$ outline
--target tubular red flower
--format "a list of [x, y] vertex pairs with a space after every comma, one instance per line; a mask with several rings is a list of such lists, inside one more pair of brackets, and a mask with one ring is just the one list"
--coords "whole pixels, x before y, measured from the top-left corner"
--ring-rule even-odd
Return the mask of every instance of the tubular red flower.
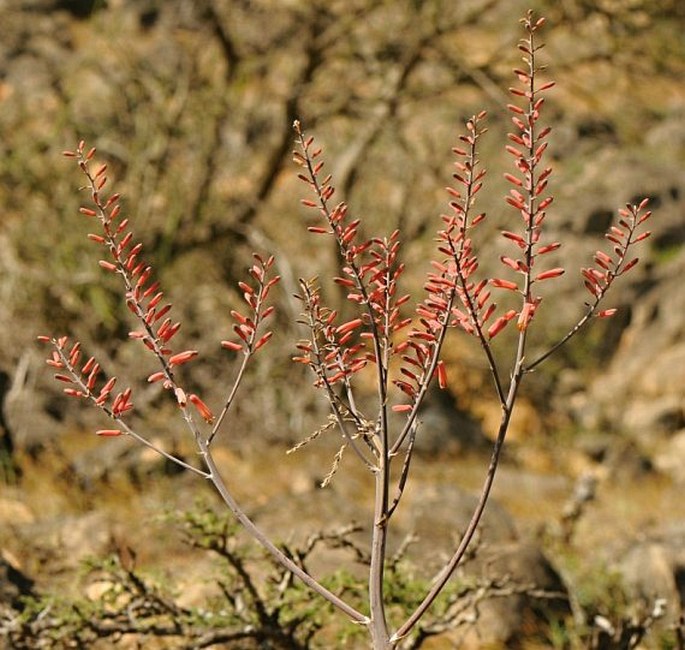
[[154, 322], [158, 321], [168, 313], [172, 306], [171, 304], [167, 304], [157, 311], [154, 317]]
[[538, 212], [540, 212], [547, 208], [553, 201], [553, 197], [550, 196], [541, 201], [539, 205], [538, 206]]
[[436, 370], [438, 381], [439, 387], [444, 390], [447, 385], [447, 376], [444, 361], [440, 360], [436, 366]]
[[526, 302], [523, 307], [519, 315], [517, 324], [517, 328], [521, 331], [525, 331], [527, 328], [532, 318], [534, 310], [534, 304], [530, 302]]
[[186, 394], [184, 390], [179, 387], [174, 388], [174, 392], [178, 405], [182, 408], [186, 407], [187, 399]]
[[414, 331], [409, 332], [409, 337], [416, 338], [427, 341], [435, 341], [435, 336], [428, 332], [422, 331], [418, 331], [414, 330]]
[[540, 247], [537, 252], [538, 255], [542, 255], [556, 250], [560, 248], [561, 244], [559, 242], [555, 242], [550, 244]]
[[230, 315], [237, 321], [241, 324], [245, 324], [248, 323], [249, 319], [236, 310], [231, 310]]
[[[512, 232], [508, 231], [502, 231], [501, 233], [503, 237], [512, 241], [522, 248], [525, 248], [526, 244], [525, 240], [522, 236]], [[521, 208], [523, 207], [521, 203]]]
[[177, 322], [172, 325], [168, 327], [164, 333], [159, 336], [165, 343], [169, 341], [179, 330], [181, 326], [181, 322]]
[[482, 322], [483, 324], [487, 322], [493, 314], [496, 308], [496, 304], [495, 303], [491, 303], [486, 309], [482, 317]]
[[504, 178], [511, 183], [519, 187], [523, 185], [523, 182], [517, 177], [509, 173], [505, 173]]
[[117, 378], [115, 377], [111, 377], [106, 383], [101, 390], [101, 395], [110, 393], [114, 386], [117, 380]]
[[491, 285], [495, 287], [515, 291], [517, 291], [519, 288], [517, 284], [513, 282], [498, 278], [494, 278], [490, 280]]
[[259, 350], [260, 348], [268, 342], [273, 335], [273, 332], [270, 331], [265, 334], [255, 343], [254, 350], [255, 351]]
[[244, 282], [240, 281], [238, 284], [239, 288], [244, 292], [248, 294], [252, 294], [254, 293], [254, 289]]
[[172, 366], [177, 365], [175, 366], [181, 365], [188, 362], [193, 359], [198, 355], [198, 351], [194, 350], [188, 350], [172, 355], [169, 359], [169, 364]]
[[500, 260], [504, 265], [509, 267], [516, 271], [521, 271], [521, 265], [520, 261], [510, 258], [506, 256], [500, 256]]
[[214, 416], [208, 406], [195, 394], [191, 394], [187, 397], [195, 407], [200, 415], [206, 422], [211, 424], [214, 420]]
[[[163, 296], [163, 292], [159, 291], [161, 292], [156, 293], [149, 301], [147, 306], [148, 310], [153, 310], [153, 314], [154, 312], [154, 308], [158, 305], [161, 300]], [[152, 317], [151, 315], [151, 321], [149, 322], [152, 322]]]
[[540, 273], [535, 277], [535, 281], [540, 281], [555, 278], [560, 276], [564, 274], [565, 270], [560, 267], [556, 267], [558, 268], [551, 269]]
[[329, 383], [332, 384], [336, 383], [345, 377], [346, 375], [345, 371], [341, 370], [329, 377], [328, 380]]
[[352, 320], [345, 323], [335, 329], [336, 334], [343, 334], [347, 332], [351, 331], [361, 326], [363, 322], [361, 318], [356, 319]]
[[413, 397], [415, 393], [415, 390], [413, 386], [407, 382], [400, 380], [394, 380], [393, 382], [398, 388], [411, 397]]
[[115, 272], [117, 270], [117, 266], [114, 264], [110, 262], [104, 260], [100, 260], [98, 263], [100, 267], [111, 272]]
[[418, 378], [416, 374], [409, 370], [409, 369], [402, 367], [401, 369], [400, 367], [400, 372], [412, 380], [412, 381], [417, 382]]
[[639, 259], [640, 258], [634, 258], [625, 265], [621, 271], [621, 274], [626, 273], [630, 270], [638, 263]]
[[509, 321], [503, 316], [496, 319], [494, 323], [488, 328], [487, 332], [489, 339], [494, 338], [498, 333], [502, 331]]

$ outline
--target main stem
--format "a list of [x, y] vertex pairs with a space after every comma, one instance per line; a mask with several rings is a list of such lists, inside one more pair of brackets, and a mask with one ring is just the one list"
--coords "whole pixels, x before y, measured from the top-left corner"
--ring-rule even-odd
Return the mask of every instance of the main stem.
[[381, 461], [381, 467], [375, 472], [375, 498], [373, 528], [371, 550], [371, 559], [369, 571], [369, 596], [371, 616], [370, 629], [374, 650], [381, 650], [393, 648], [395, 644], [390, 644], [385, 612], [384, 593], [383, 585], [388, 523], [387, 452], [383, 452], [385, 457]]
[[[386, 320], [383, 329], [383, 341], [379, 335], [379, 328], [375, 322], [373, 312], [368, 302], [377, 364], [377, 384], [379, 404], [378, 431], [380, 450], [377, 469], [374, 475], [375, 481], [375, 490], [374, 513], [369, 574], [369, 598], [371, 619], [370, 629], [374, 650], [382, 650], [394, 647], [390, 644], [385, 612], [384, 589], [384, 575], [388, 524], [389, 520], [390, 450], [387, 413], [387, 376], [389, 360], [388, 334], [390, 330], [390, 323]], [[390, 296], [386, 294], [385, 318], [387, 319], [390, 312], [389, 300]], [[359, 284], [363, 288], [360, 276]]]

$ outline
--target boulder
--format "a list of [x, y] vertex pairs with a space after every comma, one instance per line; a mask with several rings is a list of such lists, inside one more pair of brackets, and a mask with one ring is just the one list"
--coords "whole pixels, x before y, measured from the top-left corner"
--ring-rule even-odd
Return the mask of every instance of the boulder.
[[618, 561], [617, 568], [623, 579], [630, 596], [635, 602], [649, 605], [658, 599], [666, 599], [666, 613], [663, 624], [672, 624], [677, 622], [685, 604], [685, 521], [680, 521], [669, 525], [631, 546]]
[[468, 566], [464, 574], [479, 577], [482, 585], [491, 585], [482, 589], [485, 596], [480, 602], [474, 603], [472, 625], [464, 638], [464, 647], [473, 649], [487, 647], [517, 647], [524, 637], [529, 641], [537, 635], [541, 635], [541, 640], [549, 638], [545, 631], [551, 621], [562, 619], [571, 614], [568, 593], [563, 580], [537, 545], [529, 542], [516, 542], [489, 546], [479, 552], [473, 567]]

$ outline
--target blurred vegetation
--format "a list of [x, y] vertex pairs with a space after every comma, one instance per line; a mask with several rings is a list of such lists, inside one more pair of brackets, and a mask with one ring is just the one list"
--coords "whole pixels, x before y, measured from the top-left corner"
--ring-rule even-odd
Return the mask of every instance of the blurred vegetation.
[[115, 556], [85, 561], [83, 587], [87, 596], [71, 600], [55, 594], [26, 598], [20, 615], [6, 627], [9, 632], [7, 637], [14, 648], [55, 648], [78, 647], [105, 648], [134, 639], [148, 647], [184, 648], [224, 647], [290, 649], [309, 648], [311, 639], [321, 626], [325, 609], [314, 606], [312, 594], [264, 557], [261, 551], [256, 558], [254, 547], [239, 540], [235, 524], [205, 508], [175, 515], [176, 524], [187, 532], [189, 544], [218, 556], [221, 561], [208, 565], [208, 574], [201, 580], [209, 586], [207, 595], [200, 606], [188, 607], [179, 602], [179, 593], [156, 578], [135, 568], [135, 552], [127, 547], [120, 548]]
[[[138, 568], [135, 550], [120, 544], [113, 555], [103, 558], [89, 558], [82, 563], [79, 596], [48, 592], [24, 596], [16, 611], [0, 610], [0, 632], [15, 650], [82, 648], [132, 647], [193, 649], [223, 647], [247, 650], [262, 648], [290, 650], [338, 647], [361, 647], [367, 638], [361, 628], [343, 620], [262, 550], [256, 549], [227, 513], [220, 514], [199, 502], [191, 510], [169, 513], [166, 518], [183, 536], [186, 544], [209, 555], [209, 561], [195, 560], [202, 568], [193, 585], [175, 585], [161, 575]], [[522, 648], [552, 648], [622, 650], [637, 647], [657, 620], [646, 604], [638, 605], [627, 600], [620, 578], [598, 562], [590, 563], [566, 545], [561, 560], [566, 569], [575, 563], [574, 612], [560, 617], [558, 609], [549, 609], [544, 605], [567, 597], [505, 576], [495, 576], [485, 567], [480, 573], [462, 574], [453, 580], [429, 615], [400, 647], [406, 650], [432, 649], [431, 639], [447, 634], [448, 643], [457, 643], [480, 620], [479, 606], [488, 600], [522, 595], [537, 603], [538, 619], [529, 621]], [[315, 533], [301, 547], [283, 543], [280, 547], [304, 567], [323, 549], [344, 549], [350, 561], [325, 579], [325, 585], [351, 602], [363, 601], [366, 584], [355, 575], [354, 565], [369, 560], [354, 541], [355, 526], [343, 530]], [[391, 615], [411, 610], [431, 583], [418, 566], [404, 557], [404, 545], [389, 562], [387, 592]], [[659, 629], [659, 648], [677, 647], [677, 629]], [[192, 590], [199, 604], [187, 604], [187, 590]], [[476, 548], [466, 560], [466, 565], [477, 559], [479, 552]]]

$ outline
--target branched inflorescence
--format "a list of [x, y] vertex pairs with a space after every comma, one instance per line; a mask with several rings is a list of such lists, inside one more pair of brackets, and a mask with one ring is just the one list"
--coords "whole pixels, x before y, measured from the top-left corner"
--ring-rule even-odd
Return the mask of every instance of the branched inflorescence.
[[[581, 269], [582, 274], [585, 279], [584, 283], [593, 300], [585, 305], [594, 310], [610, 288], [615, 279], [631, 270], [640, 261], [637, 257], [629, 259], [630, 248], [635, 244], [646, 239], [652, 234], [649, 230], [638, 234], [636, 229], [652, 215], [651, 211], [646, 210], [648, 199], [643, 199], [639, 205], [628, 204], [619, 211], [619, 218], [617, 224], [610, 227], [605, 237], [612, 245], [612, 255], [601, 250], [596, 251], [594, 258], [595, 266]], [[598, 317], [607, 317], [616, 313], [615, 308], [598, 311]]]
[[[534, 20], [530, 11], [522, 21], [526, 37], [519, 43], [524, 65], [514, 71], [518, 84], [509, 90], [515, 99], [507, 106], [514, 126], [506, 148], [515, 166], [505, 177], [511, 187], [505, 201], [515, 212], [514, 226], [500, 233], [512, 249], [499, 260], [507, 274], [482, 278], [472, 233], [486, 218], [475, 206], [487, 173], [479, 159], [479, 142], [486, 132], [484, 111], [470, 118], [454, 152], [456, 158], [447, 214], [443, 214], [437, 232], [437, 253], [425, 278], [424, 293], [413, 313], [405, 312], [412, 297], [399, 289], [405, 267], [400, 260], [400, 233], [363, 239], [360, 219], [350, 218], [345, 202], [334, 203], [332, 177], [323, 171], [322, 153], [296, 120], [294, 159], [309, 193], [301, 203], [316, 214], [317, 222], [307, 230], [334, 240], [342, 271], [331, 279], [346, 292], [347, 304], [338, 310], [326, 306], [315, 280], [300, 280], [300, 295], [307, 336], [297, 344], [296, 362], [306, 365], [314, 374], [314, 387], [324, 393], [331, 411], [327, 422], [294, 449], [337, 427], [343, 442], [323, 483], [329, 482], [349, 446], [374, 478], [375, 495], [369, 555], [369, 615], [361, 612], [318, 582], [261, 531], [241, 508], [220, 475], [209, 448], [231, 407], [249, 362], [273, 335], [263, 327], [273, 311], [267, 300], [279, 277], [273, 275], [274, 258], [255, 255], [246, 280], [238, 284], [246, 309], [232, 311], [234, 338], [220, 342], [224, 349], [243, 354], [234, 381], [217, 418], [197, 394], [186, 394], [175, 375], [176, 368], [197, 358], [197, 351], [171, 348], [181, 323], [173, 322], [158, 281], [152, 279], [152, 268], [141, 257], [142, 245], [135, 242], [127, 219], [122, 219], [118, 193], [104, 197], [107, 165], [91, 170], [94, 148], [86, 152], [84, 143], [65, 155], [76, 160], [87, 181], [91, 204], [79, 211], [100, 224], [100, 231], [87, 236], [106, 252], [99, 266], [123, 280], [126, 303], [138, 324], [129, 334], [157, 359], [160, 369], [146, 379], [171, 392], [197, 444], [205, 469], [199, 469], [165, 452], [134, 431], [123, 418], [133, 409], [131, 388], [114, 393], [116, 378], [101, 378], [100, 366], [93, 357], [82, 362], [80, 342], [69, 344], [67, 337], [38, 337], [53, 347], [47, 363], [56, 369], [55, 379], [66, 384], [65, 393], [97, 405], [115, 424], [96, 433], [103, 436], [130, 435], [173, 461], [210, 480], [242, 526], [290, 572], [357, 623], [368, 627], [374, 648], [392, 649], [413, 629], [451, 577], [473, 539], [488, 500], [520, 386], [524, 376], [561, 347], [594, 317], [612, 317], [616, 309], [599, 309], [615, 280], [638, 264], [631, 249], [650, 235], [638, 229], [650, 216], [646, 200], [620, 210], [618, 221], [606, 234], [612, 250], [595, 252], [593, 265], [580, 271], [590, 298], [580, 319], [555, 343], [531, 362], [526, 339], [541, 306], [538, 284], [560, 278], [565, 269], [544, 264], [547, 255], [561, 248], [558, 241], [545, 241], [544, 225], [553, 199], [547, 188], [553, 171], [544, 161], [551, 129], [541, 121], [547, 93], [555, 83], [538, 79], [545, 66], [540, 65], [538, 33], [545, 19]], [[387, 528], [404, 492], [419, 426], [418, 414], [432, 382], [447, 389], [447, 369], [441, 355], [450, 330], [459, 330], [476, 339], [486, 357], [501, 408], [501, 417], [477, 504], [457, 546], [418, 606], [393, 633], [388, 628], [384, 593]], [[496, 337], [514, 320], [518, 328], [506, 371], [499, 368], [505, 355], [494, 356]], [[362, 374], [376, 384], [376, 412], [368, 413], [368, 398], [362, 410], [356, 379]], [[517, 300], [506, 312], [493, 301], [494, 290], [511, 292]], [[392, 467], [399, 455], [402, 467]]]
[[546, 210], [554, 198], [545, 194], [552, 169], [543, 165], [543, 158], [548, 145], [548, 137], [552, 128], [540, 124], [541, 115], [545, 100], [544, 93], [555, 85], [553, 81], [538, 85], [538, 73], [545, 68], [537, 63], [538, 52], [544, 46], [536, 43], [536, 33], [543, 24], [545, 19], [534, 21], [529, 14], [523, 23], [528, 36], [520, 41], [518, 48], [523, 52], [524, 67], [515, 69], [514, 73], [520, 85], [510, 88], [510, 92], [522, 105], [512, 103], [507, 105], [515, 130], [507, 135], [511, 143], [505, 149], [514, 157], [515, 173], [505, 173], [505, 178], [512, 186], [505, 201], [519, 213], [521, 220], [521, 231], [504, 230], [501, 234], [515, 248], [511, 256], [503, 256], [499, 259], [503, 265], [517, 274], [514, 280], [494, 278], [490, 281], [493, 287], [516, 292], [522, 297], [521, 308], [517, 312], [510, 311], [497, 319], [487, 332], [490, 338], [495, 336], [516, 316], [518, 330], [523, 333], [529, 326], [542, 299], [532, 291], [535, 283], [559, 277], [565, 272], [563, 268], [554, 268], [536, 272], [534, 268], [538, 258], [559, 248], [559, 242], [541, 244], [544, 221], [547, 215]]
[[[126, 305], [136, 318], [139, 328], [129, 332], [129, 337], [140, 341], [157, 357], [162, 369], [148, 377], [148, 382], [162, 382], [165, 388], [172, 391], [180, 407], [186, 408], [188, 397], [175, 380], [174, 368], [191, 361], [199, 354], [195, 350], [173, 351], [170, 343], [181, 327], [180, 322], [173, 322], [169, 315], [172, 305], [163, 301], [164, 295], [160, 288], [160, 283], [152, 278], [152, 267], [141, 258], [142, 243], [135, 242], [128, 218], [121, 218], [120, 194], [114, 193], [107, 197], [103, 195], [107, 182], [107, 164], [101, 164], [95, 172], [91, 168], [91, 162], [95, 154], [95, 148], [85, 151], [85, 144], [82, 140], [75, 151], [67, 151], [63, 154], [69, 158], [75, 158], [87, 181], [86, 189], [90, 195], [92, 207], [82, 206], [79, 211], [87, 217], [97, 219], [101, 228], [101, 233], [89, 233], [88, 238], [105, 249], [105, 258], [99, 261], [100, 268], [119, 276], [124, 284]], [[80, 375], [86, 373], [90, 359], [78, 373], [75, 363], [65, 367], [73, 380], [80, 386]], [[199, 397], [192, 395], [192, 402], [206, 420], [214, 419], [209, 410]], [[85, 385], [87, 392], [81, 391], [80, 397], [91, 397], [90, 388], [95, 374], [91, 369], [88, 381]], [[109, 414], [116, 419], [126, 412], [113, 406]], [[99, 397], [94, 402], [99, 406], [104, 406], [104, 401]], [[59, 354], [59, 341], [52, 340]], [[111, 390], [112, 379], [105, 386]], [[108, 435], [116, 435], [113, 429]]]
[[[293, 360], [309, 365], [315, 376], [314, 386], [323, 390], [347, 446], [361, 436], [368, 448], [356, 450], [371, 472], [387, 476], [379, 488], [375, 518], [385, 523], [373, 532], [372, 550], [384, 543], [384, 528], [402, 496], [419, 424], [417, 414], [433, 379], [441, 389], [447, 388], [447, 369], [440, 357], [449, 329], [459, 329], [478, 341], [488, 362], [503, 413], [478, 504], [454, 554], [419, 607], [390, 639], [401, 639], [429, 607], [467, 551], [488, 499], [518, 391], [524, 376], [578, 332], [592, 316], [610, 317], [616, 310], [598, 308], [615, 278], [632, 268], [637, 260], [629, 260], [629, 248], [647, 237], [650, 233], [636, 234], [636, 228], [649, 217], [645, 201], [621, 211], [619, 221], [607, 234], [614, 253], [596, 252], [595, 267], [581, 270], [592, 299], [583, 315], [564, 337], [531, 363], [526, 363], [527, 335], [543, 300], [536, 287], [564, 275], [564, 268], [544, 264], [547, 255], [561, 248], [559, 241], [545, 241], [544, 226], [553, 197], [547, 189], [553, 171], [545, 162], [551, 128], [541, 121], [546, 95], [555, 82], [539, 80], [544, 67], [538, 60], [542, 46], [536, 35], [545, 22], [529, 13], [522, 21], [526, 34], [519, 44], [524, 66], [513, 70], [518, 83], [510, 89], [514, 101], [507, 106], [515, 129], [508, 136], [507, 152], [513, 157], [514, 169], [504, 175], [511, 188], [504, 201], [516, 211], [516, 223], [500, 233], [513, 249], [499, 259], [507, 274], [502, 277], [479, 277], [479, 258], [473, 244], [473, 230], [485, 221], [485, 214], [476, 210], [477, 195], [482, 191], [486, 171], [479, 159], [479, 142], [486, 132], [484, 111], [470, 118], [455, 153], [454, 185], [446, 189], [451, 199], [437, 236], [437, 253], [424, 285], [425, 294], [412, 317], [401, 312], [411, 298], [401, 294], [398, 283], [404, 267], [398, 259], [399, 233], [394, 231], [388, 239], [359, 240], [360, 219], [349, 219], [346, 203], [331, 204], [334, 193], [331, 175], [324, 175], [320, 150], [295, 122], [297, 149], [293, 159], [304, 170], [298, 175], [314, 194], [301, 202], [323, 219], [323, 225], [310, 225], [308, 231], [335, 238], [344, 275], [333, 280], [346, 289], [353, 316], [340, 323], [337, 311], [323, 306], [319, 289], [313, 281], [302, 282], [303, 321], [311, 336], [298, 344], [299, 353]], [[353, 384], [354, 375], [370, 365], [375, 366], [379, 411], [371, 421], [358, 410]], [[492, 347], [495, 338], [514, 320], [517, 326], [517, 341], [507, 373], [499, 368]], [[391, 431], [386, 412], [392, 385], [400, 392], [391, 409], [407, 417], [397, 431]], [[493, 299], [493, 290], [512, 292], [519, 299], [515, 307], [500, 311]], [[396, 481], [394, 498], [390, 498], [389, 464], [402, 448], [404, 460]], [[371, 609], [375, 611], [373, 586], [370, 590]]]
[[[331, 207], [331, 199], [334, 193], [330, 175], [322, 176], [321, 149], [313, 149], [313, 138], [304, 136], [298, 121], [295, 128], [299, 150], [294, 152], [294, 161], [305, 170], [298, 176], [313, 191], [314, 199], [302, 199], [303, 205], [318, 212], [325, 222], [325, 226], [311, 226], [307, 229], [312, 233], [333, 235], [342, 261], [342, 275], [332, 280], [347, 291], [347, 298], [353, 305], [357, 316], [339, 324], [337, 311], [322, 307], [318, 290], [312, 282], [302, 281], [302, 299], [305, 307], [305, 321], [311, 332], [310, 340], [301, 342], [298, 346], [301, 353], [294, 360], [310, 365], [316, 376], [315, 386], [324, 388], [345, 439], [350, 442], [363, 435], [377, 460], [387, 452], [387, 445], [382, 442], [387, 434], [387, 399], [389, 366], [391, 358], [403, 350], [392, 342], [396, 334], [411, 324], [411, 318], [401, 318], [401, 308], [411, 297], [398, 294], [398, 283], [405, 266], [398, 262], [399, 232], [395, 231], [388, 237], [359, 241], [359, 219], [349, 220], [347, 204], [341, 202]], [[375, 367], [380, 408], [373, 419], [368, 418], [358, 409], [351, 381], [352, 377], [370, 363]], [[344, 403], [334, 387], [338, 382], [344, 387]], [[353, 433], [348, 432], [346, 423], [351, 419], [356, 429]], [[355, 446], [358, 454], [371, 466], [366, 456]]]
[[[181, 322], [174, 322], [170, 316], [172, 305], [165, 301], [159, 281], [153, 279], [153, 269], [141, 256], [143, 245], [135, 240], [129, 219], [121, 216], [120, 193], [104, 194], [107, 183], [107, 164], [101, 164], [93, 171], [94, 148], [87, 150], [82, 140], [74, 151], [65, 151], [62, 155], [76, 161], [87, 182], [84, 188], [89, 194], [92, 205], [80, 207], [79, 212], [100, 225], [100, 232], [89, 232], [88, 239], [103, 248], [105, 253], [99, 264], [102, 269], [119, 277], [123, 283], [126, 306], [135, 318], [138, 327], [129, 332], [129, 339], [140, 341], [157, 360], [161, 369], [147, 376], [147, 383], [159, 383], [172, 394], [194, 434], [200, 436], [199, 430], [188, 408], [190, 403], [204, 422], [215, 425], [206, 440], [211, 441], [232, 401], [232, 392], [220, 417], [216, 419], [207, 404], [195, 393], [186, 393], [177, 380], [174, 370], [198, 357], [197, 350], [174, 351], [171, 342], [181, 328]], [[98, 429], [97, 434], [103, 436], [130, 434], [141, 439], [121, 418], [133, 409], [132, 392], [130, 387], [110, 398], [117, 378], [109, 378], [100, 389], [95, 389], [102, 369], [92, 356], [81, 365], [81, 343], [76, 341], [69, 349], [67, 337], [40, 336], [39, 340], [52, 344], [53, 350], [46, 363], [61, 371], [55, 374], [55, 379], [71, 385], [63, 390], [69, 396], [90, 400], [116, 422], [119, 428]], [[269, 276], [274, 261], [272, 256], [265, 260], [255, 254], [255, 263], [249, 270], [251, 283], [238, 282], [250, 312], [248, 317], [234, 310], [230, 313], [236, 322], [234, 330], [242, 342], [222, 341], [222, 347], [229, 350], [242, 350], [246, 361], [271, 338], [272, 332], [260, 333], [260, 325], [274, 310], [265, 304], [270, 289], [280, 278]]]
[[[117, 419], [133, 409], [130, 387], [116, 394], [112, 401], [111, 395], [117, 380], [116, 376], [106, 380], [98, 390], [96, 386], [100, 380], [101, 367], [94, 357], [90, 357], [82, 364], [81, 345], [78, 341], [69, 346], [69, 339], [65, 336], [55, 339], [45, 336], [40, 336], [39, 340], [52, 343], [54, 348], [46, 363], [58, 371], [54, 375], [54, 379], [70, 385], [62, 390], [66, 395], [76, 398], [89, 400], [113, 419]], [[98, 435], [107, 436], [121, 435], [121, 431], [113, 429], [105, 429], [97, 431]]]

